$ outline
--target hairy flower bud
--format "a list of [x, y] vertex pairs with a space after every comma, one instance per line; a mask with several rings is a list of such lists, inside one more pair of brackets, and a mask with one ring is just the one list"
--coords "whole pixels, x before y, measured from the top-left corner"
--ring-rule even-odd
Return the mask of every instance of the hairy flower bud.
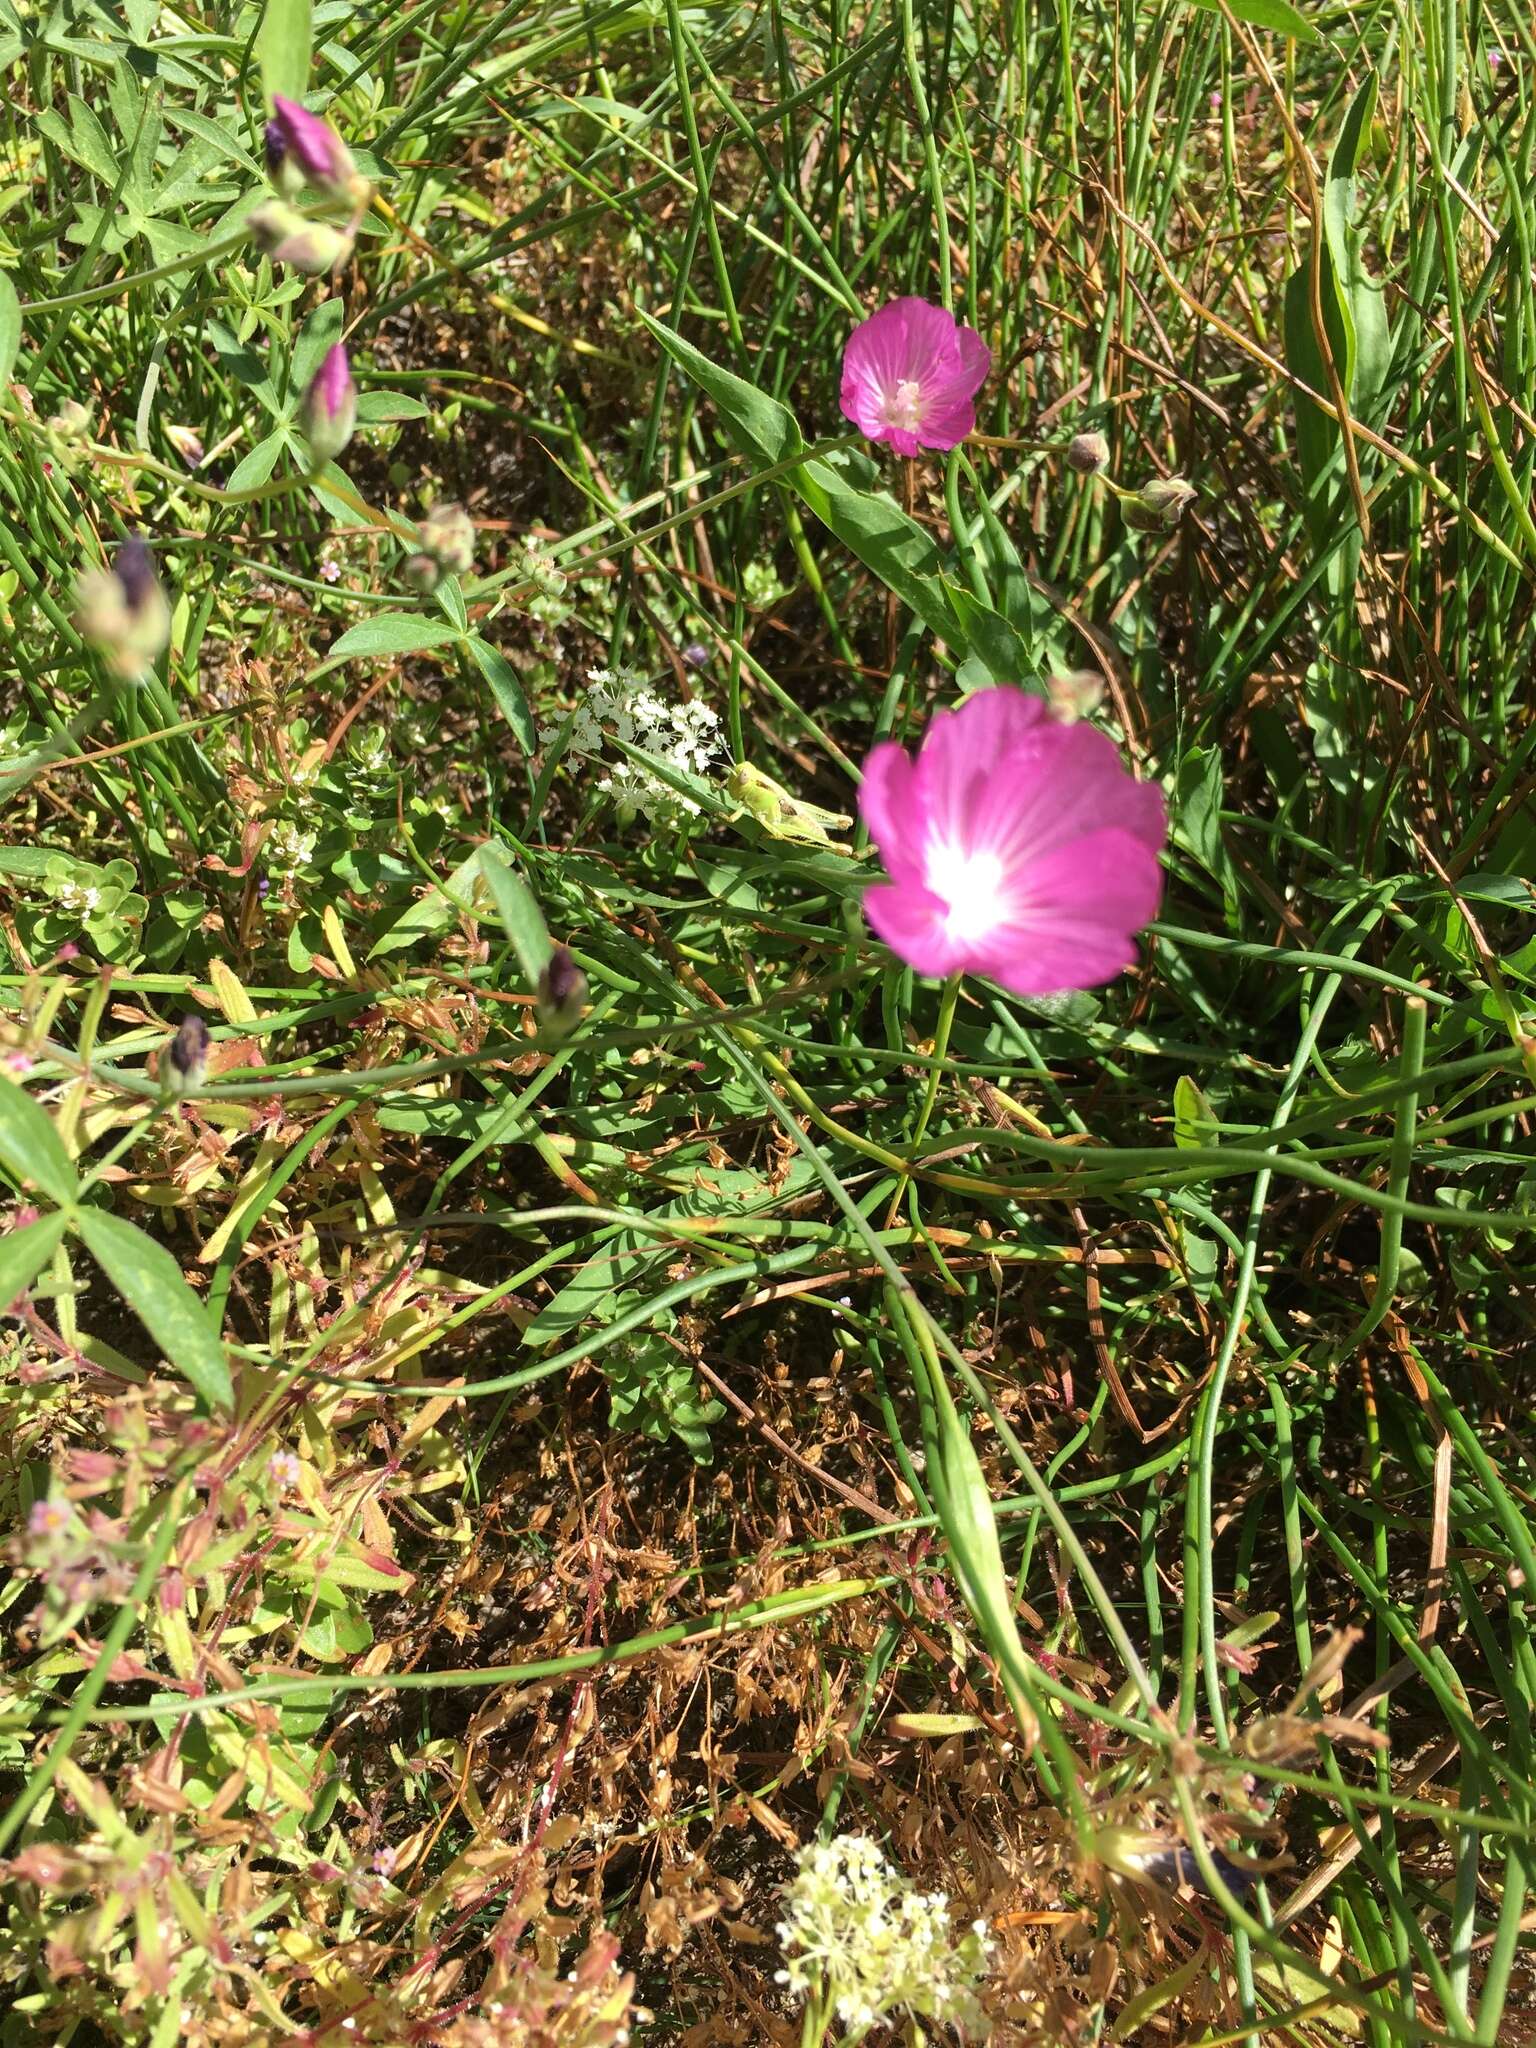
[[587, 977], [566, 946], [555, 947], [539, 979], [537, 1001], [539, 1021], [553, 1035], [565, 1036], [579, 1020], [588, 994]]
[[171, 606], [157, 576], [152, 553], [141, 539], [134, 538], [121, 543], [109, 568], [87, 570], [77, 581], [75, 623], [82, 636], [97, 650], [112, 674], [125, 681], [141, 680], [170, 640]]
[[353, 435], [356, 419], [356, 392], [345, 347], [338, 342], [328, 351], [307, 390], [300, 410], [300, 422], [315, 469], [321, 469], [343, 451]]
[[1078, 473], [1087, 475], [1100, 474], [1107, 470], [1110, 459], [1110, 449], [1106, 436], [1097, 432], [1085, 432], [1073, 436], [1066, 450], [1067, 466]]
[[1196, 489], [1184, 479], [1156, 479], [1124, 501], [1125, 521], [1134, 530], [1144, 532], [1170, 531], [1177, 526], [1185, 508], [1197, 495]]
[[474, 565], [474, 526], [463, 506], [453, 502], [442, 502], [432, 506], [420, 524], [419, 537], [423, 549], [430, 553], [447, 573], [466, 575]]
[[88, 437], [91, 419], [91, 409], [77, 400], [70, 399], [63, 402], [56, 413], [46, 423], [48, 432], [62, 443], [77, 443]]
[[436, 588], [442, 577], [442, 569], [435, 556], [424, 552], [415, 552], [408, 556], [403, 565], [402, 574], [408, 585], [422, 594], [429, 594]]
[[291, 196], [295, 184], [309, 184], [328, 198], [356, 203], [367, 193], [366, 181], [360, 179], [349, 150], [325, 119], [307, 111], [300, 103], [279, 94], [274, 96], [274, 112], [266, 128], [265, 143], [268, 171], [278, 189]]
[[211, 1035], [202, 1017], [190, 1012], [183, 1019], [165, 1052], [161, 1070], [162, 1080], [173, 1093], [191, 1092], [200, 1088], [206, 1076]]
[[266, 201], [248, 215], [247, 226], [258, 247], [276, 263], [285, 263], [308, 275], [321, 275], [333, 271], [351, 251], [352, 235], [322, 222], [309, 220], [282, 201]]
[[1105, 682], [1103, 675], [1097, 670], [1077, 670], [1050, 676], [1046, 682], [1050, 704], [1058, 717], [1069, 724], [1089, 715], [1097, 708], [1103, 697]]
[[199, 433], [191, 427], [174, 423], [166, 423], [164, 430], [167, 438], [189, 470], [196, 470], [203, 464], [205, 453], [204, 443]]

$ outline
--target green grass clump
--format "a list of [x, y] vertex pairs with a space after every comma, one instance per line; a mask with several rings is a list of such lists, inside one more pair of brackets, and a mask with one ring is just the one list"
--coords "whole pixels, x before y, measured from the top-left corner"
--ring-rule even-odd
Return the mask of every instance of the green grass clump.
[[[963, 1969], [1001, 2042], [1507, 2044], [1536, 2039], [1532, 1380], [1536, 577], [1536, 37], [1519, 5], [820, 6], [235, 4], [200, 13], [0, 6], [0, 624], [0, 1148], [8, 1642], [0, 1661], [0, 2044], [580, 2044], [861, 2039], [833, 1969], [784, 1971], [783, 1896], [818, 1838], [867, 1836], [892, 1898], [943, 1891]], [[1084, 708], [1170, 803], [1166, 896], [1137, 971], [1102, 990], [1036, 999], [918, 979], [870, 936], [857, 774], [872, 744], [999, 680]], [[907, 292], [948, 304], [993, 350], [972, 440], [907, 466], [853, 435], [837, 406], [842, 345], [872, 306]], [[252, 242], [274, 93], [324, 113], [353, 160], [332, 191], [287, 189], [309, 269]], [[357, 390], [350, 440], [306, 399], [339, 343]], [[160, 601], [100, 572], [131, 536], [148, 545]]]

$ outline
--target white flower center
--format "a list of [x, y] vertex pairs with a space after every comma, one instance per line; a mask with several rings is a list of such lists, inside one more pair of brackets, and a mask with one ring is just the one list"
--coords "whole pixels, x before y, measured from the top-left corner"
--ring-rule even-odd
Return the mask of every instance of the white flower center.
[[925, 867], [925, 887], [946, 904], [945, 936], [962, 943], [972, 943], [985, 937], [1007, 917], [1002, 859], [993, 851], [968, 849], [946, 841], [930, 842]]
[[883, 407], [883, 416], [886, 424], [906, 432], [916, 432], [922, 423], [923, 405], [920, 382], [903, 378], [897, 382], [894, 392], [886, 396]]

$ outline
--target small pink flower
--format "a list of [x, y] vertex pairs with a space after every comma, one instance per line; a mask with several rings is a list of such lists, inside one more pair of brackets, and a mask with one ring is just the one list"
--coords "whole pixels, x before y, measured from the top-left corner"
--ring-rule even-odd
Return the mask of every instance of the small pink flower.
[[1011, 686], [980, 691], [932, 718], [915, 761], [892, 741], [876, 746], [866, 765], [858, 804], [892, 879], [867, 890], [863, 906], [873, 928], [900, 958], [925, 976], [978, 973], [1023, 996], [1078, 990], [1107, 982], [1136, 960], [1135, 934], [1157, 911], [1161, 894], [1160, 852], [1167, 833], [1162, 793], [1128, 773], [1112, 740], [1088, 724], [1059, 722], [1044, 703]]
[[911, 458], [922, 448], [948, 450], [965, 440], [975, 427], [974, 398], [991, 369], [991, 352], [974, 329], [959, 323], [945, 309], [913, 296], [887, 302], [854, 330], [845, 347], [840, 398], [842, 412], [873, 442], [888, 442], [897, 453]]
[[272, 1453], [268, 1461], [267, 1471], [272, 1483], [280, 1489], [296, 1486], [299, 1482], [302, 1468], [298, 1457], [289, 1450], [281, 1449]]
[[35, 1539], [45, 1539], [62, 1533], [68, 1525], [70, 1517], [66, 1507], [50, 1499], [40, 1499], [33, 1504], [28, 1517], [28, 1532]]

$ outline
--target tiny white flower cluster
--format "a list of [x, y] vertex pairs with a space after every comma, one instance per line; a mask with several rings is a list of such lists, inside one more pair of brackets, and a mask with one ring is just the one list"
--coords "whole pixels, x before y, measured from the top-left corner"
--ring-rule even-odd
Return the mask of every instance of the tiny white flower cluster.
[[[588, 671], [588, 688], [569, 717], [567, 751], [573, 757], [601, 760], [606, 727], [621, 741], [677, 771], [704, 774], [722, 754], [718, 714], [701, 702], [669, 702], [639, 679], [627, 673], [596, 669]], [[612, 794], [623, 818], [641, 812], [652, 825], [675, 825], [681, 818], [699, 815], [699, 805], [642, 764], [627, 757], [611, 765], [598, 787]], [[540, 729], [540, 742], [549, 746], [568, 728], [564, 721]]]
[[101, 892], [99, 888], [69, 880], [59, 886], [56, 893], [57, 900], [61, 908], [75, 912], [83, 916], [89, 916], [97, 910], [101, 901]]
[[944, 1893], [919, 1893], [868, 1836], [849, 1835], [809, 1844], [798, 1855], [798, 1872], [784, 1892], [785, 1916], [777, 1930], [787, 1958], [776, 1980], [822, 2005], [855, 2042], [879, 2022], [902, 2013], [921, 2016], [979, 2037], [989, 2026], [976, 1991], [987, 1974], [990, 1947], [983, 1921], [976, 1921], [957, 1942]]

